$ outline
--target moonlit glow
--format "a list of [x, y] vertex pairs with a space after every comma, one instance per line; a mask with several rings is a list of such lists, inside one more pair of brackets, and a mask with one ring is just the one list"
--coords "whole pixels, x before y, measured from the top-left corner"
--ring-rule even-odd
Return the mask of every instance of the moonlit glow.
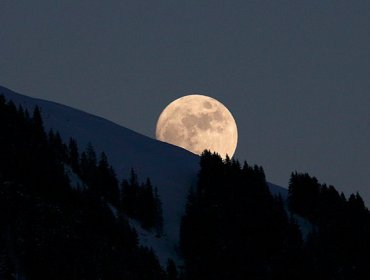
[[169, 104], [162, 112], [158, 120], [156, 128], [156, 139], [179, 146], [192, 152], [199, 155], [206, 149], [219, 154], [224, 158], [227, 156], [232, 157], [236, 149], [238, 136], [236, 123], [232, 115], [226, 107], [218, 101], [208, 96], [194, 94], [182, 97]]

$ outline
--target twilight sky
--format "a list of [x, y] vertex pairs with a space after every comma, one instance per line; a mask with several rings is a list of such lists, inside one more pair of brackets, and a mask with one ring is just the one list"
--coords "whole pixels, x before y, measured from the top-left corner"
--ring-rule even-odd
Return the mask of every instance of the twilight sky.
[[137, 1], [99, 1], [1, 0], [0, 5], [0, 84], [23, 94], [58, 102], [101, 116], [148, 136], [154, 138], [156, 121], [164, 107], [177, 98], [194, 92], [208, 95], [222, 102], [233, 114], [239, 128], [239, 140], [235, 158], [262, 165], [270, 181], [286, 186], [291, 172], [295, 170], [306, 172], [346, 193], [359, 191], [370, 206], [370, 1], [315, 1], [245, 1]]

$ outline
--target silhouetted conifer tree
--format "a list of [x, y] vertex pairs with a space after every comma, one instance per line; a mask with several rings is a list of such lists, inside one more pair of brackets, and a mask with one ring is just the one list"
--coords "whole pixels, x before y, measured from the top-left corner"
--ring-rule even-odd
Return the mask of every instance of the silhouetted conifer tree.
[[34, 143], [37, 144], [44, 146], [46, 142], [46, 135], [44, 131], [43, 121], [42, 119], [40, 110], [38, 106], [36, 106], [33, 112], [32, 122], [34, 127], [33, 131]]
[[80, 158], [78, 146], [76, 139], [70, 138], [68, 146], [68, 162], [70, 165], [72, 169], [76, 174], [80, 174], [81, 173], [80, 166]]
[[136, 206], [138, 191], [139, 185], [137, 175], [134, 170], [135, 169], [131, 169], [130, 174], [129, 180], [123, 180], [121, 184], [121, 188], [122, 192], [121, 197], [121, 203], [123, 211], [127, 213], [130, 217], [132, 217], [136, 218], [137, 216], [137, 211]]
[[175, 264], [173, 260], [172, 259], [168, 259], [166, 271], [167, 271], [167, 279], [170, 280], [177, 280], [178, 278], [178, 272]]
[[155, 217], [154, 224], [157, 236], [158, 237], [160, 237], [163, 233], [163, 216], [162, 203], [159, 196], [157, 187], [155, 187], [154, 191], [154, 195]]

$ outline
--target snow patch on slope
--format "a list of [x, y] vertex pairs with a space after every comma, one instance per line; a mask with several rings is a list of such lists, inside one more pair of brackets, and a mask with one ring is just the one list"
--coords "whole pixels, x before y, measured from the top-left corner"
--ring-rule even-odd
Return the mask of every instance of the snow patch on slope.
[[139, 222], [133, 219], [129, 219], [129, 222], [132, 227], [134, 227], [138, 234], [139, 241], [140, 245], [145, 247], [152, 248], [154, 252], [155, 252], [162, 267], [165, 268], [169, 259], [172, 259], [176, 264], [179, 267], [183, 266], [183, 259], [180, 257], [177, 246], [174, 246], [165, 234], [159, 237], [154, 231], [148, 231], [142, 228]]
[[68, 176], [70, 183], [70, 184], [73, 189], [82, 190], [86, 188], [85, 184], [84, 183], [79, 176], [79, 175], [76, 174], [69, 165], [65, 164], [64, 167], [65, 174]]

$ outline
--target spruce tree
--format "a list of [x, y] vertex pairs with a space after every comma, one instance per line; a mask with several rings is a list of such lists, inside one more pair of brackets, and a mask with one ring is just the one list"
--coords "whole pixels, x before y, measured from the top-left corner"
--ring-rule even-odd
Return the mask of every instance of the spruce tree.
[[68, 150], [68, 162], [70, 165], [72, 169], [76, 174], [80, 174], [81, 170], [80, 169], [80, 157], [79, 152], [78, 145], [76, 140], [72, 138], [69, 139]]
[[172, 259], [168, 259], [167, 264], [166, 270], [167, 272], [167, 279], [170, 280], [178, 280], [178, 272], [176, 266], [176, 265]]
[[149, 179], [148, 177], [146, 181], [146, 182], [139, 187], [137, 198], [137, 207], [138, 217], [137, 217], [141, 222], [143, 228], [148, 229], [152, 228], [154, 225], [155, 214], [156, 209], [155, 208], [155, 204], [153, 192], [153, 188]]
[[156, 236], [159, 237], [163, 234], [163, 216], [162, 203], [159, 196], [157, 187], [155, 187], [154, 192], [155, 210], [155, 224]]
[[121, 184], [121, 207], [125, 213], [131, 217], [136, 218], [137, 218], [138, 215], [137, 210], [137, 204], [138, 190], [139, 186], [137, 174], [135, 172], [133, 168], [132, 169], [131, 167], [129, 180], [123, 180]]

